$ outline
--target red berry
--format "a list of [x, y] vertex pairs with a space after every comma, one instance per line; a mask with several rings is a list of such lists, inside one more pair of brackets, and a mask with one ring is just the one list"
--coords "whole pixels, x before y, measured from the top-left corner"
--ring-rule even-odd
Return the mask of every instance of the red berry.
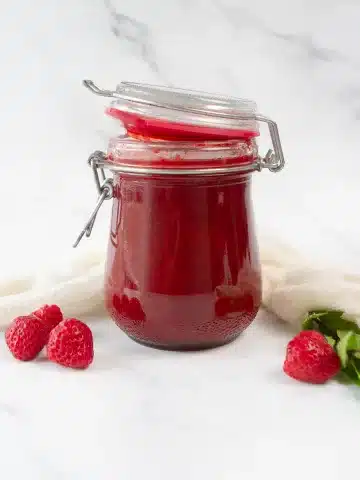
[[5, 333], [5, 340], [8, 347], [14, 357], [19, 360], [26, 361], [34, 359], [38, 355], [45, 345], [48, 337], [48, 329], [39, 319], [32, 315], [27, 316], [20, 316], [13, 320], [13, 321], [7, 329]]
[[341, 367], [340, 359], [335, 351], [322, 334], [316, 331], [309, 330], [301, 332], [292, 339], [287, 346], [286, 357], [283, 367], [284, 372], [289, 376], [297, 380], [310, 383], [319, 384], [324, 383], [336, 375], [339, 371]]
[[40, 308], [32, 313], [34, 315], [38, 318], [47, 326], [50, 331], [63, 320], [63, 315], [60, 308], [56, 305], [45, 305]]
[[93, 337], [90, 329], [85, 323], [73, 318], [71, 319], [66, 319], [59, 323], [50, 333], [47, 345], [47, 355], [50, 360], [64, 366], [74, 368], [86, 368], [92, 363], [94, 354], [93, 347]]

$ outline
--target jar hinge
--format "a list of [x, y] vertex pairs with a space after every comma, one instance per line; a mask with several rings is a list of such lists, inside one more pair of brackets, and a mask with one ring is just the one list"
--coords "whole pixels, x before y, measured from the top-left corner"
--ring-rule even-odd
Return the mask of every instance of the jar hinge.
[[263, 159], [261, 159], [261, 167], [268, 168], [270, 172], [276, 173], [283, 169], [285, 165], [285, 161], [282, 149], [279, 133], [277, 125], [274, 121], [269, 118], [262, 115], [256, 114], [255, 117], [257, 121], [266, 123], [268, 127], [270, 136], [272, 142], [273, 150], [269, 149], [267, 153]]
[[[84, 235], [86, 235], [86, 237], [90, 237], [97, 215], [104, 201], [113, 198], [113, 182], [112, 178], [106, 178], [105, 173], [103, 168], [98, 165], [99, 161], [105, 159], [105, 154], [100, 151], [96, 151], [89, 157], [88, 162], [92, 169], [96, 186], [99, 194], [98, 200], [94, 209], [89, 219], [80, 233], [73, 245], [74, 248], [76, 248], [80, 242]], [[102, 178], [100, 181], [99, 170]]]

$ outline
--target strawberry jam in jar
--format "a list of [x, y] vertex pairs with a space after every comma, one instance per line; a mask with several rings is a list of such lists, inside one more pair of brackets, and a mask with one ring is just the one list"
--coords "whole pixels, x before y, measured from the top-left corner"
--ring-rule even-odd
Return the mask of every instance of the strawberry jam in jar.
[[[77, 241], [85, 234], [90, 235], [97, 213], [103, 201], [112, 198], [113, 206], [105, 278], [105, 301], [108, 312], [119, 327], [132, 339], [148, 346], [173, 350], [196, 350], [219, 346], [234, 340], [254, 319], [261, 304], [261, 275], [251, 202], [251, 174], [264, 168], [276, 172], [283, 167], [284, 161], [276, 123], [256, 113], [256, 104], [242, 100], [187, 91], [127, 83], [120, 84], [114, 92], [100, 89], [88, 80], [85, 85], [95, 93], [114, 98], [106, 113], [122, 122], [128, 134], [111, 138], [106, 152], [95, 152], [89, 158], [99, 194], [98, 204]], [[274, 148], [263, 157], [259, 155], [256, 138], [259, 134], [258, 124], [261, 120], [268, 124]], [[110, 171], [113, 175], [107, 179], [104, 170]]]

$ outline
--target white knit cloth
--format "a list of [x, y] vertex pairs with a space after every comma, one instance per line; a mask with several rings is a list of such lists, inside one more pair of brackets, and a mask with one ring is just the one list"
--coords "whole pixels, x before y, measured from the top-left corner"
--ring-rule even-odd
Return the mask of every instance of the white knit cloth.
[[[309, 267], [303, 259], [290, 248], [268, 239], [260, 241], [263, 276], [263, 306], [274, 313], [279, 319], [298, 327], [304, 314], [309, 310], [316, 308], [333, 308], [342, 309], [355, 318], [360, 326], [360, 275], [346, 274], [330, 269], [316, 269]], [[44, 304], [58, 304], [66, 316], [84, 316], [97, 313], [104, 316], [103, 297], [104, 258], [106, 253], [101, 250], [90, 251], [81, 245], [69, 257], [67, 265], [65, 265], [19, 278], [5, 278], [0, 281], [0, 328], [5, 328], [14, 317], [28, 313]]]

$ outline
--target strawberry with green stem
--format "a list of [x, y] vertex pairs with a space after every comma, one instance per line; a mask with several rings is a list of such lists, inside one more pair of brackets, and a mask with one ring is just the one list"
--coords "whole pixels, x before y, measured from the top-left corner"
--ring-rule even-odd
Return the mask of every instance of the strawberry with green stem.
[[[330, 310], [322, 309], [309, 311], [303, 320], [302, 327], [303, 331], [313, 331], [317, 333], [316, 338], [321, 344], [321, 335], [331, 348], [333, 352], [339, 360], [339, 371], [338, 379], [347, 383], [353, 383], [360, 386], [360, 328], [356, 323], [346, 316], [344, 311], [338, 310]], [[311, 368], [311, 357], [302, 356], [304, 363], [308, 362], [308, 365], [303, 365], [303, 368]], [[284, 363], [284, 371], [289, 374], [286, 370]], [[328, 350], [329, 355], [331, 359], [330, 351]], [[331, 375], [330, 378], [335, 375]]]

